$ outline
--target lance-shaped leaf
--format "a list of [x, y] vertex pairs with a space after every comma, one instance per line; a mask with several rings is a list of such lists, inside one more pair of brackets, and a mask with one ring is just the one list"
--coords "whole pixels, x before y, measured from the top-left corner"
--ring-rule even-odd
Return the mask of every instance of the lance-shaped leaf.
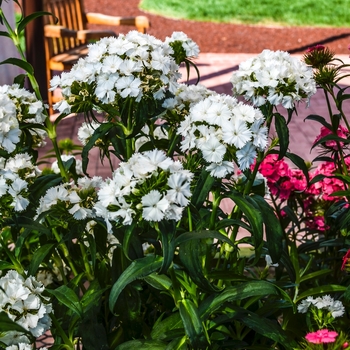
[[191, 278], [195, 283], [199, 287], [205, 291], [212, 292], [217, 292], [221, 290], [215, 286], [211, 284], [205, 276], [203, 270], [203, 261], [206, 257], [208, 248], [207, 245], [206, 240], [202, 239], [203, 240], [197, 239], [199, 240], [190, 240], [183, 243], [180, 247], [179, 254], [181, 261], [188, 272]]
[[239, 322], [244, 324], [250, 329], [251, 329], [267, 338], [271, 339], [274, 341], [283, 345], [285, 349], [292, 350], [296, 348], [297, 344], [294, 339], [288, 336], [288, 335], [281, 327], [278, 323], [267, 318], [262, 317], [253, 312], [240, 307], [234, 307], [235, 312], [228, 315], [228, 317], [232, 315], [232, 319], [238, 320]]
[[1, 66], [3, 64], [11, 64], [19, 67], [26, 71], [28, 74], [33, 75], [34, 75], [34, 69], [32, 65], [26, 61], [16, 58], [10, 58], [0, 62]]
[[163, 256], [163, 263], [159, 274], [165, 274], [173, 261], [175, 249], [175, 236], [176, 228], [175, 221], [166, 221], [164, 220], [159, 223], [159, 228], [161, 233], [161, 237]]
[[324, 117], [317, 115], [310, 115], [306, 117], [305, 120], [313, 120], [318, 122], [328, 129], [330, 130], [332, 129], [332, 125], [328, 122], [326, 120]]
[[69, 309], [75, 313], [80, 317], [82, 317], [83, 313], [83, 309], [78, 297], [74, 291], [70, 288], [65, 285], [63, 285], [53, 290], [47, 289], [46, 289], [49, 293], [53, 295], [57, 298], [59, 302], [69, 308]]
[[280, 291], [275, 285], [269, 282], [261, 280], [262, 281], [252, 280], [252, 281], [241, 283], [236, 286], [231, 286], [227, 287], [220, 293], [211, 295], [202, 302], [199, 307], [199, 313], [202, 321], [206, 320], [226, 302], [229, 302], [237, 300], [241, 300], [249, 297], [258, 296], [279, 295]]
[[280, 114], [278, 113], [274, 113], [275, 119], [275, 126], [279, 141], [280, 149], [279, 156], [279, 160], [283, 158], [285, 155], [288, 149], [289, 143], [289, 130], [286, 122], [284, 117]]
[[101, 138], [107, 134], [111, 129], [115, 127], [116, 126], [112, 123], [102, 123], [94, 132], [92, 136], [90, 138], [88, 142], [84, 147], [82, 153], [82, 165], [83, 171], [86, 175], [87, 174], [86, 172], [89, 160], [88, 155], [89, 155], [89, 151], [95, 146], [95, 142], [100, 138]]
[[133, 261], [124, 271], [119, 278], [114, 284], [111, 290], [109, 298], [109, 306], [111, 311], [113, 312], [118, 298], [120, 294], [127, 285], [137, 279], [143, 278], [159, 270], [162, 265], [163, 261], [163, 257], [157, 256], [146, 256], [146, 257]]
[[[20, 22], [17, 28], [17, 32], [20, 33], [24, 30], [28, 23], [39, 17], [46, 16], [44, 15], [49, 15], [53, 16], [53, 14], [49, 12], [39, 11], [37, 11], [23, 18]], [[56, 21], [57, 22], [58, 22], [58, 18], [55, 17]]]
[[262, 214], [259, 207], [257, 206], [256, 202], [251, 199], [250, 196], [244, 196], [238, 192], [232, 192], [227, 196], [232, 199], [239, 208], [244, 214], [250, 225], [250, 231], [253, 235], [254, 238], [255, 248], [257, 250], [261, 249], [263, 244], [263, 219]]
[[191, 201], [194, 206], [198, 209], [202, 206], [208, 195], [210, 191], [215, 180], [208, 172], [203, 169], [198, 180], [195, 188], [192, 194], [192, 198]]
[[202, 322], [200, 318], [198, 310], [192, 300], [187, 299], [183, 299], [180, 303], [179, 308], [180, 314], [183, 324], [184, 328], [192, 346], [196, 349], [201, 349], [208, 345], [206, 339], [204, 330]]
[[273, 209], [261, 196], [254, 195], [251, 197], [259, 207], [262, 214], [265, 226], [265, 230], [267, 245], [269, 251], [269, 255], [270, 255], [274, 263], [278, 262], [280, 260], [282, 252], [282, 242], [284, 235], [281, 225]]
[[28, 274], [33, 276], [37, 273], [38, 268], [47, 255], [51, 252], [56, 245], [55, 243], [50, 243], [42, 246], [38, 249], [35, 252], [32, 257], [28, 270]]

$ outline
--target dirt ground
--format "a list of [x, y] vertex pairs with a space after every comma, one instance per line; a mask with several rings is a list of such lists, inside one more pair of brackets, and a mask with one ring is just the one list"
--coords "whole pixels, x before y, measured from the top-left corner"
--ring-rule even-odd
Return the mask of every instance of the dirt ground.
[[[350, 53], [348, 47], [350, 43], [350, 28], [323, 28], [301, 27], [269, 27], [201, 22], [178, 20], [167, 18], [146, 13], [138, 9], [139, 0], [84, 0], [85, 10], [91, 12], [98, 12], [111, 15], [127, 16], [142, 15], [148, 16], [151, 22], [151, 27], [148, 33], [162, 40], [167, 36], [169, 36], [175, 31], [183, 31], [199, 45], [201, 52], [212, 53], [259, 53], [264, 49], [289, 51], [291, 53], [302, 53], [309, 47], [318, 44], [322, 44], [327, 46], [337, 54], [346, 54]], [[131, 28], [122, 28], [123, 33]]]

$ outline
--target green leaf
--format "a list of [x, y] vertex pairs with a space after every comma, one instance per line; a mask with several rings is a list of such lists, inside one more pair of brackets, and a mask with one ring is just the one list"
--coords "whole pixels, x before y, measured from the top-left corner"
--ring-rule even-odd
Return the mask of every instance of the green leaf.
[[15, 269], [15, 266], [12, 264], [6, 261], [4, 261], [0, 260], [0, 271], [11, 269]]
[[107, 289], [108, 291], [108, 287], [102, 288], [100, 286], [98, 280], [93, 280], [89, 286], [89, 288], [86, 293], [85, 293], [81, 299], [80, 303], [82, 306], [84, 313], [88, 311], [94, 306], [98, 305], [98, 304], [101, 300], [101, 296]]
[[172, 283], [171, 279], [165, 275], [161, 275], [154, 273], [152, 273], [144, 278], [145, 281], [154, 288], [160, 290], [167, 291], [165, 290], [170, 290]]
[[305, 120], [312, 120], [316, 121], [320, 123], [325, 127], [330, 130], [332, 130], [332, 125], [326, 121], [327, 120], [323, 117], [318, 115], [310, 115], [306, 117]]
[[210, 191], [215, 180], [204, 168], [201, 173], [195, 188], [192, 194], [191, 201], [194, 206], [198, 209], [202, 206], [208, 195]]
[[[209, 230], [208, 231], [204, 230], [202, 231], [195, 231], [187, 232], [182, 234], [178, 237], [176, 238], [175, 243], [176, 246], [180, 246], [182, 244], [191, 240], [206, 239], [217, 239], [226, 243], [227, 243], [232, 246], [235, 247], [235, 245], [228, 237], [217, 231]], [[236, 220], [232, 220], [232, 222], [237, 222]]]
[[67, 307], [72, 311], [78, 315], [80, 317], [82, 317], [83, 311], [82, 306], [79, 301], [78, 297], [74, 291], [68, 287], [64, 285], [63, 285], [54, 290], [46, 289], [49, 293], [55, 296], [58, 300], [58, 301]]
[[169, 334], [172, 330], [179, 329], [184, 326], [183, 325], [182, 320], [180, 315], [178, 312], [174, 312], [164, 319], [161, 317], [158, 319], [152, 329], [151, 334], [152, 339], [164, 340], [167, 339], [167, 334]]
[[206, 345], [208, 345], [206, 339], [203, 326], [199, 314], [198, 310], [193, 301], [188, 299], [184, 299], [180, 301], [179, 309], [181, 318], [187, 335], [193, 347], [198, 349], [205, 348]]
[[175, 221], [171, 220], [172, 221], [166, 221], [164, 220], [159, 223], [159, 227], [161, 234], [161, 238], [163, 257], [163, 261], [162, 266], [158, 274], [165, 274], [173, 261], [175, 249], [176, 248], [175, 241], [176, 226]]
[[262, 248], [263, 242], [263, 219], [262, 214], [259, 207], [257, 206], [256, 202], [252, 200], [249, 196], [244, 196], [238, 192], [233, 192], [227, 196], [232, 199], [243, 213], [246, 217], [250, 225], [250, 229], [249, 231], [253, 234], [255, 246], [256, 251]]
[[301, 277], [300, 280], [300, 282], [303, 282], [307, 280], [319, 277], [323, 275], [326, 275], [332, 273], [332, 270], [328, 269], [321, 269], [323, 270], [319, 270], [312, 273], [310, 273]]
[[18, 84], [21, 88], [24, 88], [25, 81], [27, 76], [24, 74], [21, 74], [17, 75], [14, 79], [14, 84]]
[[31, 333], [15, 322], [9, 318], [9, 316], [4, 312], [0, 312], [0, 328], [1, 332], [12, 331], [17, 331], [21, 333], [26, 334], [31, 336]]
[[221, 290], [210, 283], [204, 275], [203, 268], [204, 262], [206, 258], [208, 246], [206, 240], [189, 240], [184, 243], [180, 246], [179, 253], [180, 259], [194, 283], [200, 288], [208, 292], [217, 292]]
[[[35, 19], [42, 16], [49, 15], [53, 16], [53, 14], [49, 12], [39, 11], [37, 11], [27, 16], [21, 20], [17, 28], [17, 30], [18, 34], [22, 32], [25, 29], [26, 25]], [[58, 18], [56, 18], [56, 22], [58, 22]]]
[[29, 63], [23, 60], [16, 58], [10, 58], [0, 62], [0, 65], [5, 64], [11, 64], [19, 67], [26, 71], [28, 74], [33, 75], [34, 75], [34, 70], [33, 66]]
[[287, 152], [289, 144], [289, 130], [286, 122], [284, 117], [280, 114], [276, 113], [274, 114], [275, 118], [275, 124], [276, 132], [278, 136], [280, 148], [279, 154], [279, 158], [277, 159], [281, 160], [284, 157]]
[[51, 252], [56, 245], [57, 244], [51, 243], [50, 244], [46, 244], [37, 249], [33, 255], [28, 269], [28, 274], [33, 276], [37, 273], [38, 268], [47, 255]]
[[328, 141], [336, 141], [338, 142], [347, 144], [350, 143], [350, 140], [343, 138], [342, 138], [338, 136], [333, 134], [329, 134], [320, 139], [312, 145], [311, 150], [315, 148], [317, 146]]
[[324, 286], [313, 287], [315, 288], [310, 288], [306, 291], [300, 294], [297, 299], [296, 302], [296, 303], [309, 296], [319, 295], [321, 294], [335, 292], [345, 292], [347, 288], [345, 286], [337, 285], [322, 285]]
[[265, 230], [267, 246], [268, 250], [273, 262], [276, 263], [280, 260], [282, 252], [282, 243], [284, 235], [281, 225], [273, 209], [261, 196], [254, 195], [250, 197], [256, 202], [259, 207], [262, 214], [265, 226]]
[[9, 33], [4, 31], [0, 31], [0, 36], [4, 36], [10, 38], [11, 38], [10, 34]]
[[199, 307], [199, 313], [202, 320], [203, 321], [207, 320], [216, 310], [220, 309], [224, 303], [236, 300], [241, 300], [249, 297], [256, 296], [260, 296], [277, 295], [280, 293], [278, 288], [273, 284], [269, 282], [265, 281], [260, 281], [252, 280], [252, 281], [241, 283], [236, 286], [230, 286], [225, 288], [221, 293], [217, 294], [212, 294], [201, 303]]
[[248, 310], [242, 308], [237, 307], [233, 308], [238, 311], [233, 318], [238, 320], [243, 323], [251, 329], [260, 334], [270, 339], [283, 345], [285, 349], [295, 349], [297, 343], [290, 336], [289, 338], [287, 334], [276, 321], [261, 317], [254, 313]]
[[166, 346], [166, 343], [156, 340], [131, 340], [126, 342], [125, 342], [117, 347], [116, 350], [136, 350], [134, 349], [143, 350], [164, 350]]
[[82, 165], [83, 171], [87, 176], [86, 172], [89, 160], [88, 154], [89, 156], [89, 151], [95, 146], [95, 142], [100, 138], [101, 138], [107, 134], [111, 129], [115, 127], [113, 123], [109, 122], [105, 123], [102, 123], [97, 129], [96, 128], [93, 134], [90, 138], [88, 142], [84, 147], [81, 155], [82, 159]]
[[306, 178], [307, 182], [309, 182], [309, 169], [306, 164], [303, 158], [302, 158], [296, 154], [287, 152], [285, 156], [293, 162], [303, 173]]
[[112, 287], [109, 298], [109, 306], [111, 311], [113, 312], [118, 298], [123, 289], [130, 283], [137, 279], [143, 278], [159, 270], [162, 265], [163, 261], [163, 257], [155, 256], [146, 256], [146, 257], [133, 261], [124, 271], [119, 278]]

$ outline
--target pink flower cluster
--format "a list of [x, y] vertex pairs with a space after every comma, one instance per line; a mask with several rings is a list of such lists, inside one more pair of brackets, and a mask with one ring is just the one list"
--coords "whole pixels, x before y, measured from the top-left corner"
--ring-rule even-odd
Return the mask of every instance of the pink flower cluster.
[[[316, 138], [314, 142], [315, 143], [322, 139], [323, 138], [329, 135], [332, 135], [333, 133], [331, 130], [325, 127], [322, 127], [320, 133]], [[332, 140], [329, 140], [321, 144], [323, 147], [330, 150], [334, 150], [336, 151], [338, 150], [338, 146], [336, 141]], [[337, 136], [341, 138], [346, 139], [350, 136], [349, 131], [344, 127], [340, 125], [339, 126], [337, 130]], [[339, 146], [342, 148], [345, 144], [343, 142], [339, 142]]]
[[277, 196], [281, 200], [288, 200], [293, 192], [302, 191], [306, 189], [307, 185], [305, 177], [301, 171], [297, 169], [291, 169], [287, 163], [283, 159], [278, 161], [278, 155], [274, 154], [269, 154], [264, 160], [259, 169], [260, 173], [267, 179], [267, 184], [272, 195]]
[[[301, 170], [291, 168], [285, 160], [278, 160], [278, 155], [274, 154], [270, 154], [263, 161], [259, 168], [260, 173], [267, 179], [267, 184], [271, 194], [276, 197], [281, 201], [289, 200], [292, 197], [302, 199], [303, 207], [306, 218], [305, 222], [311, 228], [323, 231], [327, 228], [325, 224], [323, 215], [326, 208], [334, 201], [339, 198], [332, 196], [335, 191], [344, 190], [345, 188], [341, 180], [333, 177], [327, 177], [313, 184], [308, 187], [306, 179]], [[323, 162], [313, 171], [308, 172], [311, 179], [320, 174], [327, 176], [332, 176], [336, 172], [336, 168], [333, 162]], [[345, 161], [348, 168], [350, 169], [350, 158], [346, 158]]]
[[309, 333], [305, 336], [305, 338], [308, 342], [316, 344], [331, 343], [335, 342], [335, 339], [338, 335], [338, 333], [334, 331], [330, 331], [327, 329], [323, 329], [315, 332]]

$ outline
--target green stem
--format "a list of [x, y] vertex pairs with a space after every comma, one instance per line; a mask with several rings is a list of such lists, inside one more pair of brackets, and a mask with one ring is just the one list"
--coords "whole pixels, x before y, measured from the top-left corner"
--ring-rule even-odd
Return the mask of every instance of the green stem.
[[78, 272], [70, 256], [69, 251], [66, 245], [62, 240], [60, 235], [57, 230], [52, 224], [50, 218], [46, 217], [47, 221], [48, 221], [54, 236], [59, 244], [58, 246], [62, 252], [64, 256], [68, 262], [71, 269], [75, 277], [76, 276], [78, 275]]
[[217, 211], [219, 207], [221, 200], [221, 196], [219, 195], [220, 189], [216, 189], [212, 194], [213, 198], [212, 199], [212, 210], [210, 218], [209, 226], [209, 230], [213, 230], [215, 227], [215, 226], [217, 219]]
[[133, 130], [133, 101], [131, 98], [128, 102], [128, 106], [127, 125], [127, 133], [125, 136], [127, 137], [125, 141], [126, 141], [126, 160], [129, 160], [133, 154], [134, 150], [134, 142], [133, 138], [131, 138], [130, 139], [129, 134], [130, 136]]
[[84, 244], [84, 242], [79, 242], [80, 249], [82, 254], [84, 265], [86, 274], [89, 281], [93, 281], [95, 277], [90, 265], [86, 252]]
[[61, 337], [65, 345], [66, 345], [70, 348], [68, 349], [74, 349], [74, 345], [73, 343], [68, 337], [65, 333], [60, 324], [52, 312], [50, 315], [50, 317], [55, 327], [55, 329], [57, 332]]

